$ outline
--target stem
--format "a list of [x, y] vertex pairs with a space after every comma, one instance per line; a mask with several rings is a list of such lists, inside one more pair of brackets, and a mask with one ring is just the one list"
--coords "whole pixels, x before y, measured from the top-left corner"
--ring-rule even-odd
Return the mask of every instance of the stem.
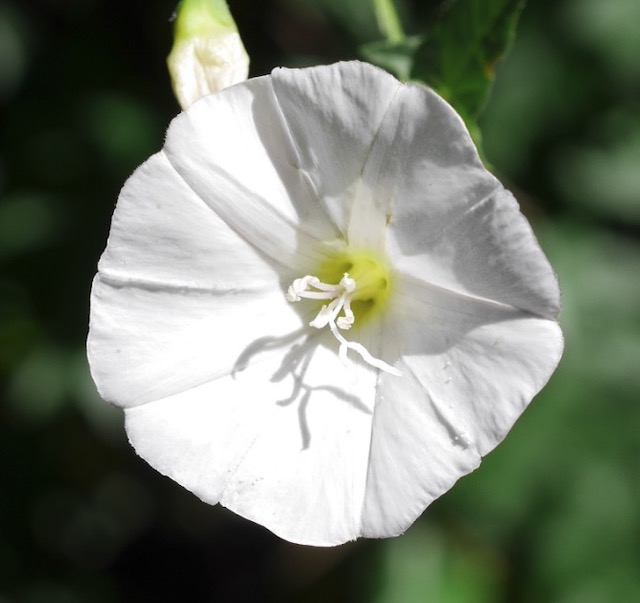
[[373, 0], [373, 6], [380, 31], [385, 37], [388, 42], [393, 43], [397, 43], [404, 40], [405, 36], [398, 14], [394, 5], [393, 0]]

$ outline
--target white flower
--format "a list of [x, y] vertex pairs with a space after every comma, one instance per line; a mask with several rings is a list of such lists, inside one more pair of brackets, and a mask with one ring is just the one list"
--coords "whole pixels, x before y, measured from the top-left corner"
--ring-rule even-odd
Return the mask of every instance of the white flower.
[[359, 537], [382, 537], [402, 534], [430, 503], [476, 466], [501, 440], [556, 367], [562, 351], [562, 336], [556, 321], [560, 297], [555, 277], [514, 199], [482, 165], [462, 121], [440, 97], [423, 87], [403, 84], [371, 65], [353, 62], [301, 70], [280, 69], [203, 99], [172, 121], [163, 150], [140, 167], [121, 190], [109, 239], [93, 287], [88, 351], [93, 375], [103, 398], [124, 408], [129, 439], [141, 457], [207, 502], [221, 504], [293, 542], [331, 546]]
[[249, 59], [225, 0], [182, 0], [178, 8], [175, 26], [175, 42], [167, 61], [174, 92], [182, 108], [185, 109], [202, 96], [222, 90], [247, 78], [249, 67]]

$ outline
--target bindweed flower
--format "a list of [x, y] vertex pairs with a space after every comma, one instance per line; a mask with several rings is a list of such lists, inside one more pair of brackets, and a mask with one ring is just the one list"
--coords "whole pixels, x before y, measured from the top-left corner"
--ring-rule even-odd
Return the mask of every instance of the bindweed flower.
[[499, 443], [559, 363], [563, 342], [557, 322], [559, 291], [555, 276], [512, 195], [483, 167], [462, 121], [446, 102], [425, 87], [403, 84], [372, 65], [351, 62], [299, 70], [279, 69], [202, 99], [171, 122], [164, 148], [141, 166], [123, 187], [114, 215], [110, 236], [93, 285], [88, 353], [92, 372], [102, 397], [124, 409], [127, 433], [138, 455], [207, 502], [218, 503], [296, 543], [333, 545], [360, 537], [382, 537], [402, 534], [424, 510]]
[[174, 45], [168, 57], [167, 62], [174, 92], [182, 108], [185, 109], [202, 96], [222, 90], [247, 78], [249, 66], [249, 59], [225, 0], [182, 0], [177, 11]]

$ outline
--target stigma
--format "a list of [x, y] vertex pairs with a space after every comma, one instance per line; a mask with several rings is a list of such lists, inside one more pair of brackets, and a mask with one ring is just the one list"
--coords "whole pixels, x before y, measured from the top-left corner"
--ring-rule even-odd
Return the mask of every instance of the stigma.
[[340, 331], [349, 330], [353, 325], [356, 318], [351, 306], [352, 301], [362, 299], [362, 294], [355, 279], [345, 272], [337, 284], [331, 284], [323, 282], [316, 276], [310, 275], [295, 279], [288, 289], [286, 299], [290, 302], [298, 302], [304, 299], [325, 301], [315, 318], [308, 325], [319, 330], [328, 326], [333, 335], [340, 344], [338, 354], [342, 362], [346, 364], [348, 350], [352, 350], [359, 354], [366, 363], [374, 367], [397, 376], [402, 375], [397, 369], [383, 361], [374, 357], [361, 343], [346, 340]]

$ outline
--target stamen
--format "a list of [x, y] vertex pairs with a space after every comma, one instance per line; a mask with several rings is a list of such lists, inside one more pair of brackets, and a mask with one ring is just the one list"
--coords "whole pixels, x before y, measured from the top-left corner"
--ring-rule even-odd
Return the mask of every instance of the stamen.
[[[286, 294], [286, 299], [291, 302], [296, 302], [302, 299], [331, 300], [329, 304], [324, 304], [315, 318], [308, 325], [319, 329], [328, 325], [332, 333], [340, 344], [338, 355], [342, 362], [346, 364], [348, 350], [352, 350], [359, 354], [366, 363], [379, 369], [397, 376], [401, 376], [401, 372], [385, 362], [372, 356], [362, 344], [346, 340], [338, 329], [349, 330], [355, 322], [355, 316], [351, 308], [352, 297], [357, 288], [357, 282], [345, 272], [338, 285], [332, 285], [324, 283], [314, 276], [308, 275], [294, 280]], [[342, 310], [343, 316], [338, 316]]]

